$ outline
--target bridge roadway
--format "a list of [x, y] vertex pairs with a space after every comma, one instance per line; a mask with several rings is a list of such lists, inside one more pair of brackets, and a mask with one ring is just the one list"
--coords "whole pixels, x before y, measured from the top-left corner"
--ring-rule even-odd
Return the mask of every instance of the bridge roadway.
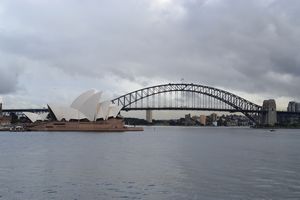
[[[146, 110], [188, 110], [193, 111], [191, 110], [198, 111], [207, 111], [226, 112], [234, 113], [239, 112], [249, 112], [254, 113], [252, 112], [261, 113], [266, 112], [262, 110], [257, 111], [249, 110], [244, 110], [240, 111], [235, 109], [223, 109], [205, 108], [190, 108], [186, 107], [178, 108], [160, 107], [150, 107], [148, 108], [125, 108], [121, 110], [126, 111], [131, 111], [135, 110], [136, 111], [141, 110], [139, 111]], [[48, 112], [50, 111], [46, 108], [36, 108], [32, 109], [28, 108], [29, 109], [3, 109], [2, 112], [5, 113], [17, 113], [28, 112], [39, 113]], [[293, 112], [281, 111], [277, 111], [278, 114], [285, 114], [300, 115], [300, 112]]]
[[[264, 111], [258, 110], [260, 111], [246, 110], [239, 110], [234, 109], [208, 108], [200, 108], [182, 107], [177, 108], [167, 107], [154, 107], [142, 108], [138, 108], [132, 107], [134, 108], [124, 108], [121, 110], [126, 111], [131, 111], [136, 110], [134, 111], [143, 110], [184, 110], [207, 111], [211, 111], [228, 112], [232, 113], [237, 112], [249, 112], [254, 113], [252, 112], [260, 113]], [[45, 108], [39, 108], [41, 109], [35, 108], [37, 109], [32, 109], [28, 108], [30, 109], [3, 109], [2, 112], [5, 113], [14, 113], [31, 112], [36, 113], [49, 112], [49, 110]]]
[[38, 108], [32, 109], [28, 108], [30, 109], [3, 109], [2, 112], [5, 113], [17, 113], [28, 112], [39, 113], [48, 112], [48, 109], [44, 108]]
[[259, 110], [254, 110], [256, 111], [250, 110], [241, 110], [231, 109], [213, 108], [205, 108], [181, 107], [148, 107], [144, 108], [132, 107], [126, 107], [128, 108], [123, 108], [122, 110], [126, 111], [130, 111], [147, 110], [181, 110], [198, 111], [208, 111], [225, 112], [235, 113], [237, 112], [254, 113], [262, 113], [265, 111]]

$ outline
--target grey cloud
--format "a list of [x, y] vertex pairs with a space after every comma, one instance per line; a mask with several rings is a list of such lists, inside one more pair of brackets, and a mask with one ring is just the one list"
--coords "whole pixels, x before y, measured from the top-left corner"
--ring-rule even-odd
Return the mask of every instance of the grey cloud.
[[[5, 32], [0, 32], [0, 49], [7, 53], [33, 60], [41, 61], [50, 66], [60, 68], [72, 75], [76, 74], [100, 78], [106, 75], [113, 74], [119, 78], [143, 85], [154, 80], [161, 80], [178, 82], [182, 77], [188, 82], [193, 82], [247, 92], [251, 94], [271, 94], [275, 96], [288, 96], [300, 98], [300, 94], [295, 92], [300, 84], [299, 58], [300, 44], [299, 12], [300, 2], [296, 0], [278, 1], [263, 0], [241, 1], [237, 0], [201, 1], [174, 1], [162, 8], [154, 8], [150, 0], [139, 1], [129, 0], [125, 3], [119, 0], [101, 1], [87, 1], [83, 3], [79, 1], [6, 1], [2, 2], [5, 11], [2, 18], [6, 19], [0, 26]], [[281, 81], [281, 74], [290, 77], [290, 81]]]
[[5, 94], [10, 93], [16, 91], [17, 87], [18, 73], [15, 69], [11, 68], [4, 67], [0, 66], [0, 94]]

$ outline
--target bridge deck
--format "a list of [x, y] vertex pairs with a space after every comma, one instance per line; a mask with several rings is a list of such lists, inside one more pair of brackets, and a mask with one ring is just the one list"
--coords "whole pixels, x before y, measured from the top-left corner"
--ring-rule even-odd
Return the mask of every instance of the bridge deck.
[[44, 108], [40, 109], [3, 109], [2, 112], [7, 113], [14, 113], [29, 112], [39, 113], [42, 112], [48, 112], [48, 109]]
[[230, 113], [237, 112], [254, 113], [260, 113], [264, 111], [258, 110], [260, 111], [254, 110], [242, 110], [230, 109], [212, 108], [201, 108], [183, 107], [173, 107], [175, 108], [169, 107], [149, 107], [139, 108], [131, 107], [133, 108], [128, 107], [130, 108], [123, 108], [122, 110], [126, 111], [130, 111], [147, 110], [182, 110], [199, 111], [208, 111], [225, 112], [232, 112]]

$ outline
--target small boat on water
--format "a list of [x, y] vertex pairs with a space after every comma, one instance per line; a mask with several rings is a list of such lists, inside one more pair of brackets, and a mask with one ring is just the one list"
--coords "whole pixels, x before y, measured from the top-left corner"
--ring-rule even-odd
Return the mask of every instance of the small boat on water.
[[275, 132], [277, 130], [274, 129], [270, 129], [270, 132]]

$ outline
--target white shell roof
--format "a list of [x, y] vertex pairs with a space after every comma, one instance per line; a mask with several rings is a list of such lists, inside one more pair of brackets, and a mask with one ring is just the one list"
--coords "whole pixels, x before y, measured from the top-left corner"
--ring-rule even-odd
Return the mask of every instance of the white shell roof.
[[88, 118], [82, 113], [80, 111], [70, 107], [60, 106], [52, 105], [48, 105], [51, 109], [53, 113], [59, 122], [60, 121], [63, 119], [65, 119], [67, 121], [72, 120], [70, 119], [79, 120]]
[[101, 118], [105, 120], [108, 118], [109, 108], [109, 107], [111, 103], [111, 101], [103, 101], [105, 102], [101, 102], [98, 106], [99, 109], [97, 115], [97, 119], [101, 119]]
[[49, 113], [47, 112], [48, 113], [43, 113], [39, 115], [42, 121], [48, 120], [47, 119]]
[[84, 114], [90, 121], [95, 121], [97, 114], [98, 108], [97, 110], [98, 104], [99, 103], [102, 93], [103, 92], [97, 92], [88, 98], [81, 106], [78, 110]]
[[59, 122], [63, 119], [67, 121], [72, 119], [76, 120], [87, 119], [90, 121], [94, 121], [97, 119], [102, 119], [106, 120], [110, 117], [116, 117], [120, 111], [122, 107], [111, 103], [111, 101], [106, 101], [100, 102], [101, 97], [103, 92], [97, 92], [94, 90], [88, 90], [75, 99], [72, 103], [70, 107], [53, 105], [55, 104], [48, 105]]
[[23, 112], [23, 113], [31, 122], [42, 121], [46, 120], [47, 118], [48, 113], [44, 113], [39, 115], [39, 114], [34, 113], [30, 112]]
[[80, 109], [83, 104], [93, 95], [97, 92], [93, 89], [92, 89], [90, 90], [89, 90], [83, 93], [75, 99], [72, 103], [70, 107], [71, 107], [75, 109]]
[[109, 106], [109, 110], [108, 117], [112, 117], [116, 118], [116, 117], [122, 108], [122, 106], [118, 106], [114, 104], [112, 104]]

